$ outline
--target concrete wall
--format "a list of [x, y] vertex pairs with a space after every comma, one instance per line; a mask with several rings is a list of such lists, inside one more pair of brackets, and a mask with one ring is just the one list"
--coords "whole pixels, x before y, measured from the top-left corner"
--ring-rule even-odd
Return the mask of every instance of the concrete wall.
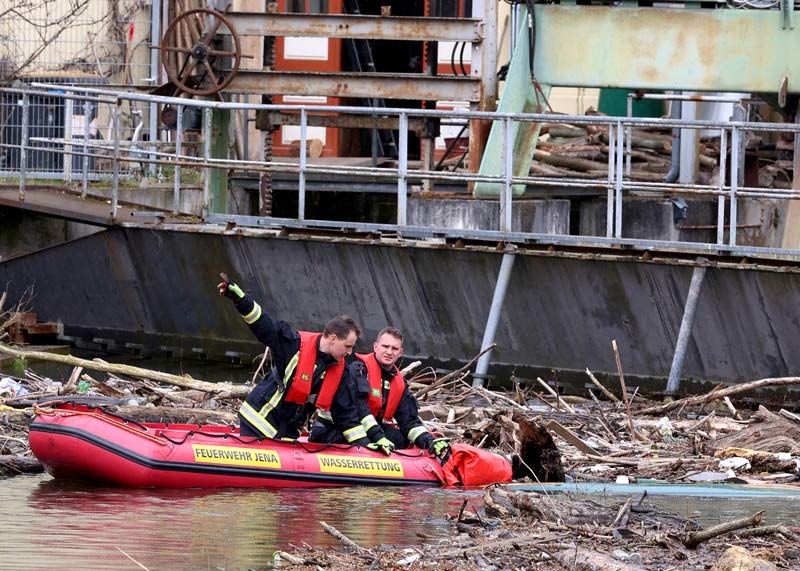
[[[99, 227], [62, 220], [17, 209], [0, 207], [0, 260], [4, 260], [9, 258], [26, 254], [88, 235], [100, 231]], [[0, 283], [0, 289], [5, 284]]]
[[[118, 194], [118, 198], [121, 203], [133, 204], [143, 207], [167, 212], [171, 212], [174, 206], [174, 183], [158, 184], [144, 178], [143, 185], [138, 187], [121, 185]], [[257, 214], [257, 195], [236, 185], [229, 185], [227, 200], [227, 213], [233, 214], [252, 215]], [[179, 213], [197, 216], [201, 215], [203, 196], [203, 187], [191, 184], [182, 184], [179, 199]], [[87, 194], [93, 197], [111, 200], [111, 188], [91, 188]]]
[[[173, 345], [189, 353], [237, 351], [256, 356], [261, 350], [227, 299], [217, 296], [218, 272], [227, 271], [269, 311], [299, 328], [316, 329], [337, 312], [351, 313], [364, 327], [367, 340], [388, 322], [405, 330], [407, 354], [462, 362], [473, 356], [479, 348], [502, 255], [491, 247], [481, 250], [420, 246], [412, 242], [393, 245], [272, 237], [227, 236], [147, 229], [116, 228], [48, 250], [0, 263], [0, 283], [10, 283], [11, 302], [30, 284], [35, 284], [35, 309], [42, 320], [62, 320], [67, 334], [154, 347]], [[522, 377], [551, 369], [581, 372], [586, 366], [601, 374], [616, 371], [609, 341], [617, 339], [627, 377], [663, 379], [667, 376], [693, 268], [682, 259], [667, 258], [644, 261], [637, 255], [618, 260], [587, 251], [585, 256], [558, 253], [518, 254], [498, 333], [495, 361]], [[708, 270], [685, 363], [684, 377], [711, 382], [796, 374], [800, 367], [800, 272], [789, 261], [781, 271], [713, 267]]]
[[[672, 241], [717, 243], [717, 200], [699, 199], [687, 199], [686, 219], [675, 220], [676, 208], [670, 200], [658, 200], [626, 197], [623, 206], [623, 237], [628, 238]], [[777, 229], [781, 223], [781, 210], [786, 201], [770, 200], [738, 199], [737, 204], [737, 244], [764, 247], [780, 247], [781, 232]], [[606, 236], [606, 199], [591, 199], [581, 203], [579, 207], [579, 234], [587, 236]], [[725, 205], [725, 241], [728, 241], [729, 204]]]
[[[458, 229], [485, 230], [499, 230], [500, 205], [498, 200], [413, 197], [408, 200], [408, 221], [409, 225]], [[512, 216], [512, 231], [518, 231], [554, 234], [569, 234], [570, 200], [516, 200], [513, 205]]]

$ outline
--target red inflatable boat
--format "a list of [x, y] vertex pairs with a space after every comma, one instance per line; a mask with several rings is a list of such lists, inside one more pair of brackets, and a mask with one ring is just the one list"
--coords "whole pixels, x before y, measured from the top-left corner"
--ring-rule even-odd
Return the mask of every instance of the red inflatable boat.
[[[444, 469], [437, 458], [418, 448], [397, 451], [390, 456], [355, 446], [312, 444], [302, 439], [292, 442], [261, 440], [240, 436], [237, 429], [225, 426], [142, 423], [127, 420], [94, 407], [66, 403], [51, 408], [39, 407], [30, 429], [29, 440], [32, 451], [51, 475], [57, 478], [84, 479], [131, 487], [189, 488], [290, 486], [295, 487], [361, 485], [445, 485], [464, 482], [452, 458]], [[510, 464], [507, 477], [503, 465], [499, 475], [491, 475], [481, 466], [469, 472], [492, 478], [492, 482], [468, 482], [472, 485], [510, 480]], [[482, 451], [494, 463], [507, 464], [504, 458]], [[476, 460], [471, 454], [465, 466]]]

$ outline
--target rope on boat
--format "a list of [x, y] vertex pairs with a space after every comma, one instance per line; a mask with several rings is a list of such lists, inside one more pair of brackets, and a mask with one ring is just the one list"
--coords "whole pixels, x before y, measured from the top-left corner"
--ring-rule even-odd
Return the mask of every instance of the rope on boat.
[[[174, 439], [162, 434], [158, 435], [150, 434], [147, 427], [135, 422], [120, 417], [116, 417], [104, 411], [98, 413], [93, 410], [85, 411], [46, 407], [34, 403], [33, 412], [38, 415], [45, 416], [76, 416], [80, 415], [89, 416], [106, 422], [116, 427], [152, 441], [162, 446], [171, 443], [175, 445], [182, 445], [190, 436], [195, 435], [218, 438], [231, 438], [243, 444], [251, 444], [258, 441], [258, 437], [246, 440], [232, 433], [211, 433], [200, 431], [189, 430], [182, 439]], [[305, 443], [294, 440], [289, 442], [299, 445], [306, 453], [315, 454], [333, 448], [337, 450], [349, 450], [357, 446], [352, 444], [336, 443]], [[396, 450], [392, 453], [402, 457], [412, 458], [424, 456], [424, 451], [411, 452]], [[130, 423], [136, 424], [138, 430], [131, 427]]]
[[147, 433], [148, 429], [142, 425], [136, 424], [136, 428], [129, 425], [129, 421], [125, 420], [118, 420], [114, 417], [104, 412], [99, 413], [92, 410], [83, 411], [79, 410], [70, 410], [48, 407], [44, 407], [34, 404], [33, 411], [36, 415], [45, 416], [62, 416], [66, 417], [77, 416], [87, 416], [101, 420], [118, 428], [140, 437], [147, 439], [161, 446], [165, 446], [169, 443], [166, 438]]

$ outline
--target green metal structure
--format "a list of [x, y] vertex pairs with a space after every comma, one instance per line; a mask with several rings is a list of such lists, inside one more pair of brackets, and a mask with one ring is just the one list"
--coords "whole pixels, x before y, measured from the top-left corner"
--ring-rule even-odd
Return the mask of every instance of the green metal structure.
[[[783, 102], [788, 94], [800, 93], [800, 29], [794, 25], [796, 8], [791, 0], [783, 0], [773, 9], [707, 9], [690, 4], [680, 7], [584, 6], [535, 4], [533, 23], [535, 34], [533, 78], [528, 63], [530, 47], [527, 14], [521, 9], [521, 24], [506, 83], [500, 99], [499, 110], [506, 112], [531, 112], [538, 109], [537, 100], [553, 86], [655, 90], [717, 91], [768, 94]], [[534, 153], [539, 128], [532, 125], [515, 133], [514, 176], [526, 176]], [[502, 143], [504, 135], [503, 124], [494, 123], [480, 168], [480, 174], [503, 175]], [[475, 185], [474, 194], [480, 196], [497, 196], [502, 185], [483, 183]], [[523, 191], [523, 185], [513, 185], [516, 195]], [[535, 82], [541, 86], [541, 92], [534, 88]]]

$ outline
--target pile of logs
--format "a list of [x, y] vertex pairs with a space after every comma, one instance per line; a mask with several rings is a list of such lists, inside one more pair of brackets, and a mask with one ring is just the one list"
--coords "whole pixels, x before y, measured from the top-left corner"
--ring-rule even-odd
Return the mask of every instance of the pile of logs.
[[[542, 128], [530, 172], [532, 176], [542, 176], [603, 179], [608, 177], [609, 135], [607, 125], [592, 125], [546, 124]], [[631, 133], [631, 173], [626, 179], [648, 182], [661, 182], [671, 167], [672, 139], [670, 130], [653, 130], [633, 129]], [[719, 147], [717, 139], [701, 143], [699, 156], [700, 182], [707, 185], [718, 171]]]

